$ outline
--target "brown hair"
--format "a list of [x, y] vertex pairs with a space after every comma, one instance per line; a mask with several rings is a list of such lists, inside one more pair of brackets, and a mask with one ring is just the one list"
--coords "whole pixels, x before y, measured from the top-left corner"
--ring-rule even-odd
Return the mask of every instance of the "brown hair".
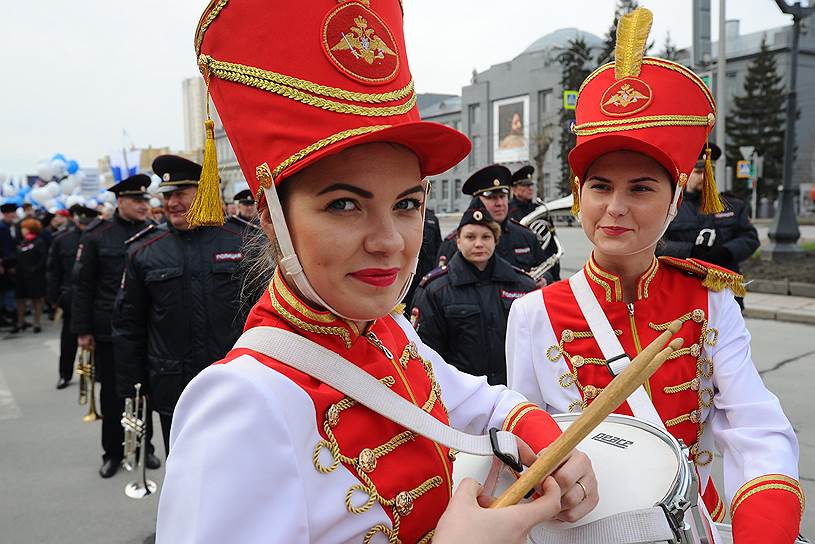
[[24, 220], [20, 223], [21, 229], [26, 229], [31, 232], [36, 234], [40, 233], [42, 229], [42, 225], [40, 221], [34, 218], [28, 218]]
[[[500, 237], [501, 231], [501, 227], [497, 222], [493, 221], [489, 221], [484, 223], [473, 223], [473, 224], [486, 227], [492, 232], [496, 245], [498, 244]], [[457, 234], [457, 238], [460, 237], [460, 230]]]

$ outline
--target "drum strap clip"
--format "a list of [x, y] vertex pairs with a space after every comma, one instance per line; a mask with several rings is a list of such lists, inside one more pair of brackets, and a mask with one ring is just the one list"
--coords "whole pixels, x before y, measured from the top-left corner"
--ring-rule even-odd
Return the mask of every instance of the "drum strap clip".
[[494, 455], [505, 464], [518, 473], [523, 472], [523, 467], [520, 460], [516, 460], [513, 456], [502, 451], [499, 444], [498, 437], [499, 428], [491, 428], [489, 431], [489, 435]]
[[[625, 353], [621, 354], [606, 360], [606, 365], [608, 370], [610, 374], [613, 378], [622, 372], [631, 362], [631, 357]], [[626, 361], [616, 365], [615, 366], [614, 362], [625, 360]]]

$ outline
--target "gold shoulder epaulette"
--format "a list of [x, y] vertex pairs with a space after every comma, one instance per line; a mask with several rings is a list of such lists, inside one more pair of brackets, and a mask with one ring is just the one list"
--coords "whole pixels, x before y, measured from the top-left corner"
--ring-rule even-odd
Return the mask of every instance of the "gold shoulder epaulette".
[[399, 314], [403, 314], [406, 307], [406, 304], [402, 303], [400, 303], [393, 309], [391, 313], [399, 315]]
[[659, 258], [659, 262], [679, 269], [703, 279], [702, 285], [713, 291], [717, 292], [727, 288], [731, 290], [736, 296], [745, 297], [746, 291], [742, 275], [718, 266], [696, 259], [682, 259], [673, 257], [663, 256]]

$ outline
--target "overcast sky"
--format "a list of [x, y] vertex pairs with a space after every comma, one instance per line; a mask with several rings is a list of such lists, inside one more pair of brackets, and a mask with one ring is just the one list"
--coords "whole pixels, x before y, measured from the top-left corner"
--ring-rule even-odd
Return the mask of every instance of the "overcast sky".
[[[168, 146], [175, 150], [183, 148], [181, 80], [197, 75], [192, 43], [194, 29], [207, 0], [32, 0], [4, 2], [0, 28], [0, 172], [15, 175], [34, 172], [37, 162], [59, 152], [80, 162], [80, 166], [95, 167], [98, 158], [123, 145], [123, 128], [136, 146]], [[419, 92], [459, 93], [462, 85], [468, 84], [473, 67], [480, 71], [514, 57], [541, 36], [563, 27], [575, 27], [603, 36], [612, 20], [616, 0], [509, 0], [404, 0], [406, 15], [406, 37], [411, 67]], [[691, 0], [646, 0], [641, 3], [655, 12], [652, 36], [660, 50], [667, 30], [680, 48], [691, 43]], [[729, 0], [727, 18], [740, 19], [742, 34], [790, 24], [790, 18], [781, 14], [772, 0]], [[713, 0], [713, 40], [717, 37], [718, 1]]]

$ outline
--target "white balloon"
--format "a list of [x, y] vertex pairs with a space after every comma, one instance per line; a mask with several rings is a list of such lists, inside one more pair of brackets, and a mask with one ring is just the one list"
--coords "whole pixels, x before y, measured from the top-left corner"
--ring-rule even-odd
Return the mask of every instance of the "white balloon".
[[51, 162], [52, 176], [61, 177], [67, 174], [67, 170], [66, 169], [67, 165], [65, 162], [57, 159]]
[[153, 183], [158, 184], [162, 181], [160, 177], [156, 174], [152, 174], [151, 177], [151, 184]]
[[150, 185], [148, 186], [147, 191], [147, 192], [152, 194], [156, 194], [158, 190], [160, 182], [160, 180], [157, 180], [158, 177], [154, 175]]
[[43, 208], [48, 209], [52, 208], [57, 206], [57, 202], [55, 198], [52, 198], [48, 199], [44, 202], [40, 202]]
[[39, 203], [40, 203], [48, 199], [49, 195], [48, 191], [46, 187], [34, 187], [29, 194], [31, 198]]
[[47, 183], [46, 188], [48, 195], [52, 197], [56, 197], [57, 195], [61, 194], [62, 191], [59, 183], [54, 181], [50, 181], [52, 182]]
[[41, 163], [37, 168], [37, 176], [41, 179], [45, 180], [49, 180], [54, 177], [53, 171], [50, 164], [45, 163]]
[[68, 196], [65, 200], [65, 204], [66, 208], [69, 208], [73, 206], [78, 204], [82, 204], [84, 199], [81, 196], [77, 195], [70, 195], [72, 196]]
[[158, 208], [162, 206], [160, 199], [154, 197], [150, 199], [149, 203], [152, 208]]

